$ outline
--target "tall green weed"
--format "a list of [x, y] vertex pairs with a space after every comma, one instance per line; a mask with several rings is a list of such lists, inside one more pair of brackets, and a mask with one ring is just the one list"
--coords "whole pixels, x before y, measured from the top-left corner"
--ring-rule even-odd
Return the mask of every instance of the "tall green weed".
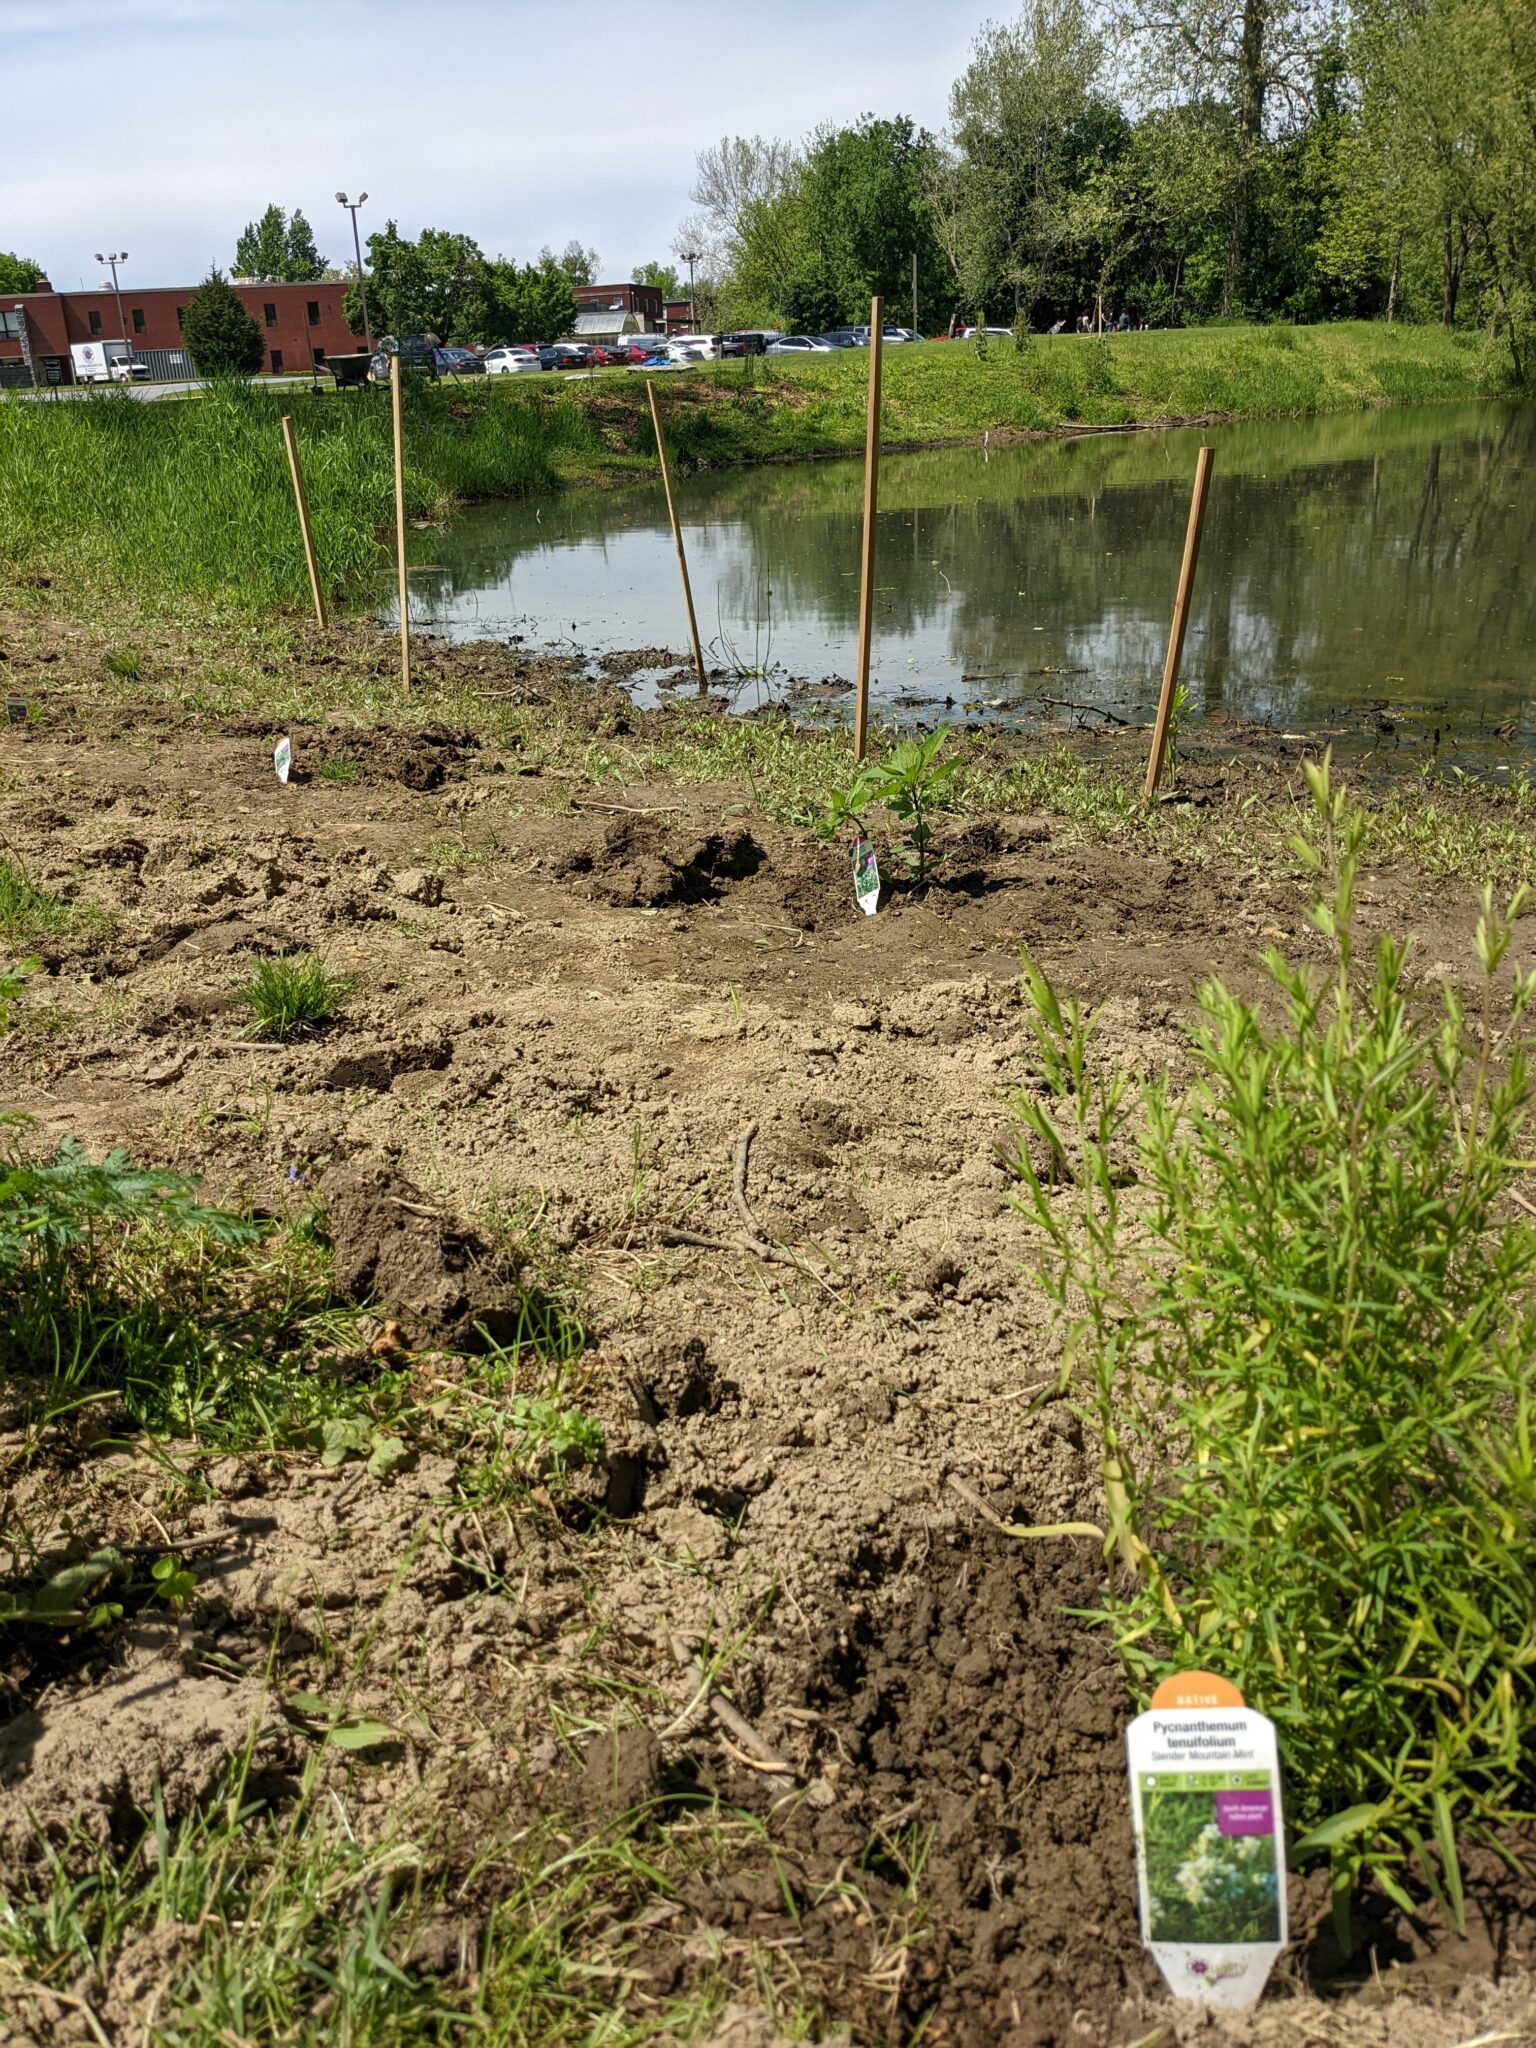
[[1202, 1665], [1225, 1674], [1278, 1725], [1298, 1857], [1329, 1856], [1342, 1931], [1354, 1887], [1367, 1876], [1406, 1909], [1420, 1885], [1462, 1925], [1461, 1843], [1496, 1839], [1531, 1801], [1536, 1734], [1536, 1231], [1517, 1199], [1536, 1084], [1518, 1033], [1536, 978], [1509, 965], [1522, 894], [1501, 913], [1486, 890], [1476, 936], [1483, 994], [1476, 1015], [1447, 987], [1439, 1017], [1421, 1018], [1406, 986], [1407, 944], [1387, 936], [1366, 954], [1355, 937], [1355, 880], [1368, 825], [1323, 768], [1311, 770], [1312, 816], [1294, 846], [1319, 885], [1311, 920], [1333, 948], [1327, 972], [1266, 956], [1273, 997], [1260, 1007], [1209, 981], [1191, 1035], [1197, 1077], [1187, 1091], [1105, 1070], [1091, 1050], [1092, 1022], [1026, 959], [1024, 988], [1038, 1052], [1036, 1080], [1017, 1096], [1019, 1205], [1040, 1236], [1042, 1277], [1070, 1328], [1069, 1366], [1101, 1445], [1109, 1549], [1122, 1568], [1104, 1610], [1138, 1697], [1166, 1673]]

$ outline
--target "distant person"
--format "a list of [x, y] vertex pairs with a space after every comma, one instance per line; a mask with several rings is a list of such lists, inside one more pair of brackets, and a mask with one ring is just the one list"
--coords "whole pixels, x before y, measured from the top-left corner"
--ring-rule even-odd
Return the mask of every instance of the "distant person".
[[1065, 319], [1059, 319], [1052, 324], [1048, 332], [1054, 335], [1060, 334], [1064, 331], [1066, 324]]
[[1117, 331], [1122, 332], [1131, 331], [1132, 323], [1129, 312], [1122, 310], [1117, 323]]

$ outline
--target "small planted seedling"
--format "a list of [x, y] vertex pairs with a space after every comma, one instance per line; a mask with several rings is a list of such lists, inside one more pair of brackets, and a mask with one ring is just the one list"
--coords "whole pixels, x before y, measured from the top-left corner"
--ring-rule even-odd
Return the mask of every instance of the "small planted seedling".
[[252, 1014], [247, 1036], [278, 1041], [318, 1030], [334, 1018], [355, 985], [355, 977], [336, 974], [317, 955], [307, 954], [294, 959], [260, 959], [239, 995]]
[[920, 884], [927, 878], [933, 814], [948, 807], [952, 780], [959, 767], [959, 761], [938, 759], [947, 737], [941, 728], [924, 739], [902, 739], [882, 760], [865, 762], [845, 789], [834, 791], [830, 805], [816, 825], [819, 837], [830, 838], [845, 826], [852, 825], [860, 839], [867, 839], [863, 814], [874, 805], [883, 805], [906, 825], [904, 853], [913, 879]]
[[109, 650], [104, 657], [104, 665], [110, 674], [121, 680], [140, 680], [142, 673], [142, 660], [137, 651], [129, 648]]

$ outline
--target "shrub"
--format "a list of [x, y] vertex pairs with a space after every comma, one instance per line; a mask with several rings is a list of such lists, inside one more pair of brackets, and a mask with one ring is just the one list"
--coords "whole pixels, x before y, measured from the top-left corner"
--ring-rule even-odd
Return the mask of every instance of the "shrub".
[[283, 1041], [297, 1034], [317, 1029], [332, 1019], [355, 985], [355, 978], [334, 974], [317, 955], [307, 954], [294, 959], [260, 959], [240, 995], [252, 1014], [249, 1036]]
[[186, 305], [181, 338], [200, 375], [207, 377], [252, 375], [261, 370], [266, 351], [262, 329], [216, 266]]
[[1389, 936], [1363, 961], [1354, 938], [1354, 886], [1366, 821], [1332, 785], [1328, 764], [1309, 770], [1315, 817], [1295, 848], [1323, 886], [1311, 920], [1336, 949], [1326, 976], [1266, 956], [1279, 1008], [1275, 1022], [1214, 979], [1202, 989], [1192, 1039], [1199, 1075], [1186, 1094], [1100, 1074], [1090, 1054], [1091, 1023], [1026, 961], [1025, 988], [1039, 1055], [1039, 1087], [1018, 1097], [1020, 1206], [1044, 1238], [1042, 1277], [1066, 1317], [1100, 1442], [1110, 1544], [1128, 1572], [1105, 1611], [1138, 1696], [1168, 1671], [1206, 1664], [1228, 1675], [1278, 1726], [1299, 1859], [1327, 1852], [1342, 1933], [1354, 1884], [1367, 1873], [1405, 1909], [1414, 1872], [1462, 1925], [1459, 1839], [1494, 1839], [1529, 1795], [1536, 1732], [1536, 1306], [1536, 1228], [1510, 1203], [1536, 1086], [1514, 1031], [1536, 985], [1522, 973], [1499, 995], [1520, 898], [1501, 915], [1486, 890], [1475, 942], [1485, 978], [1479, 1018], [1448, 988], [1439, 1022], [1417, 1022], [1403, 985], [1407, 945]]

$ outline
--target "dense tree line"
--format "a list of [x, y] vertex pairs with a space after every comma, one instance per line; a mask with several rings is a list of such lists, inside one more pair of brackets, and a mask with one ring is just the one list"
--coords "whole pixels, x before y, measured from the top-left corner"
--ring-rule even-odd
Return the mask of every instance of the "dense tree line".
[[1027, 0], [1014, 21], [984, 27], [951, 94], [947, 132], [934, 137], [899, 115], [820, 129], [800, 143], [730, 136], [700, 152], [693, 198], [699, 211], [683, 222], [675, 246], [704, 252], [701, 317], [812, 328], [866, 315], [870, 292], [882, 292], [894, 319], [909, 317], [915, 264], [919, 323], [930, 332], [955, 318], [1043, 328], [1085, 316], [1169, 324], [1217, 319], [1438, 318], [1496, 328], [1521, 362], [1536, 292], [1536, 9], [1529, 0]]

